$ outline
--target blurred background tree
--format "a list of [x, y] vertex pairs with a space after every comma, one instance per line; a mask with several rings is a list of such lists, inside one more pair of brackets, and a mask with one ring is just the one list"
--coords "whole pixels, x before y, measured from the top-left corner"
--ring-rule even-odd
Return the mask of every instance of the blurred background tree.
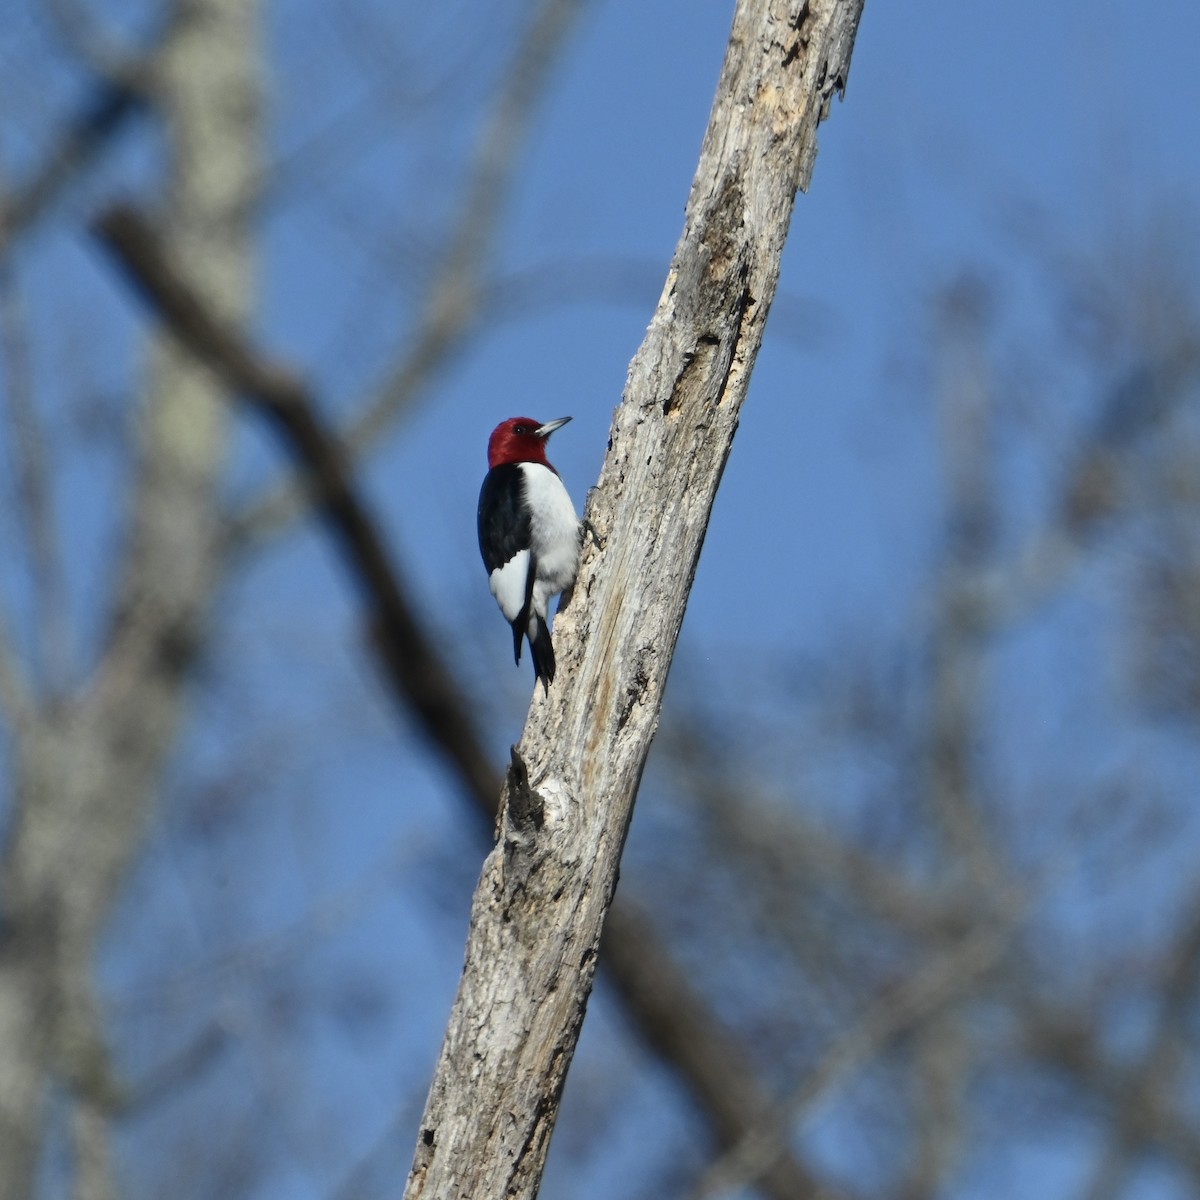
[[[297, 371], [353, 449], [357, 477], [454, 687], [455, 711], [499, 772], [532, 683], [512, 668], [472, 540], [486, 432], [504, 415], [576, 416], [555, 457], [578, 502], [595, 476], [624, 371], [662, 284], [728, 29], [730, 5], [514, 0], [491, 5], [18, 2], [0, 34], [0, 372], [4, 559], [0, 670], [6, 798], [0, 814], [0, 1196], [369, 1197], [399, 1192], [461, 959], [467, 904], [487, 832], [460, 740], [438, 744], [379, 659], [357, 595], [311, 519], [269, 432], [233, 414], [218, 379], [156, 333], [88, 228], [115, 198], [141, 203], [207, 304]], [[712, 529], [627, 855], [617, 919], [553, 1150], [543, 1196], [1184, 1197], [1200, 1194], [1196, 728], [1200, 647], [1196, 497], [1200, 352], [1196, 265], [1195, 14], [1180, 2], [1139, 28], [1109, 4], [976, 12], [930, 3], [866, 13], [843, 118], [827, 127], [814, 194], [799, 203], [797, 240]]]

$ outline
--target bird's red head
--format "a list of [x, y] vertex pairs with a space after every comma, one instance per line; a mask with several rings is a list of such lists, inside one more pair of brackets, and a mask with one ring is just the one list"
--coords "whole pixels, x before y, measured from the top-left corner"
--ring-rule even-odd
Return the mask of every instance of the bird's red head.
[[572, 418], [566, 417], [542, 424], [528, 417], [513, 417], [504, 421], [493, 430], [488, 442], [488, 456], [489, 468], [512, 463], [527, 462], [539, 463], [553, 469], [546, 459], [546, 443], [551, 433], [567, 423]]

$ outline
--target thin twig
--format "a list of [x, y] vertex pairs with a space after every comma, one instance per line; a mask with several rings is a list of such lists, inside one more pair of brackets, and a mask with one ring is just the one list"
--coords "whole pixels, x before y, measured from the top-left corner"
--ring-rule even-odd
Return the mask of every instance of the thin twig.
[[37, 673], [49, 694], [64, 686], [69, 657], [65, 585], [53, 503], [46, 440], [35, 401], [33, 375], [25, 313], [12, 270], [0, 263], [0, 346], [11, 444], [13, 448], [16, 497], [15, 509], [24, 541], [33, 589], [37, 629]]

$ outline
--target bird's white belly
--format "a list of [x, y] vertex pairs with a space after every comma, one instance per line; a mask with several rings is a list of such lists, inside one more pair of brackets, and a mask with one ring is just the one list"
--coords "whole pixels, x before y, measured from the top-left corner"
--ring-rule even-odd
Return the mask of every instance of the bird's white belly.
[[579, 520], [568, 492], [557, 474], [540, 464], [524, 463], [522, 467], [525, 478], [526, 501], [530, 509], [533, 534], [531, 548], [537, 560], [537, 582], [546, 595], [552, 595], [570, 586], [577, 573], [580, 549], [579, 538]]

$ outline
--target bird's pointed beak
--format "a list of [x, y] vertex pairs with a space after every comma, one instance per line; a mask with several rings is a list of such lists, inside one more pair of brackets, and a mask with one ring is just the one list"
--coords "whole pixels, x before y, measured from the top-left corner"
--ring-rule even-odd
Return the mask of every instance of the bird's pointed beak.
[[553, 432], [568, 423], [572, 418], [568, 416], [551, 421], [542, 425], [535, 430], [535, 436], [544, 439], [548, 438]]

